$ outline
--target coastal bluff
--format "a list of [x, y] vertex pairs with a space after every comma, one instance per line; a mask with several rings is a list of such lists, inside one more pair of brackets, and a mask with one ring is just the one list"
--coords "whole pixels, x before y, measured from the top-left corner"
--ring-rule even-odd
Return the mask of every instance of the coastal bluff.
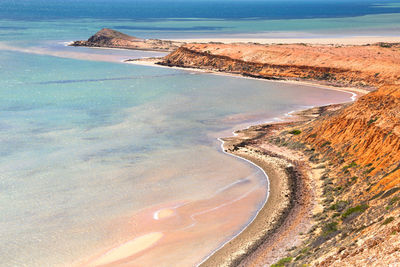
[[189, 68], [193, 68], [237, 74], [265, 79], [298, 80], [312, 81], [336, 86], [365, 87], [363, 88], [374, 87], [387, 83], [393, 83], [399, 80], [400, 58], [399, 48], [400, 44], [379, 43], [370, 45], [322, 45], [300, 44], [282, 44], [264, 45], [253, 43], [235, 43], [231, 44], [217, 43], [211, 43], [203, 44], [191, 43], [185, 45], [163, 58], [158, 64], [162, 65]]
[[[310, 181], [310, 187], [296, 187], [295, 192], [301, 190], [305, 192], [301, 198], [297, 200], [276, 233], [272, 233], [259, 240], [265, 240], [261, 245], [255, 240], [256, 247], [245, 250], [235, 258], [230, 251], [232, 245], [223, 248], [206, 261], [202, 266], [268, 266], [275, 262], [277, 266], [392, 266], [397, 266], [400, 258], [400, 161], [400, 84], [383, 85], [380, 89], [363, 96], [353, 103], [339, 104], [323, 107], [318, 107], [295, 114], [297, 119], [290, 122], [258, 125], [237, 132], [237, 136], [230, 138], [231, 146], [224, 148], [231, 153], [243, 156], [264, 157], [272, 154], [279, 159], [284, 151], [287, 158], [291, 158], [296, 171], [300, 174], [301, 181]], [[304, 196], [311, 196], [309, 212], [296, 217], [297, 211], [307, 206]]]
[[[187, 44], [162, 59], [161, 65], [201, 69], [267, 79], [302, 80], [339, 87], [352, 87], [372, 90], [353, 103], [316, 108], [310, 111], [312, 116], [304, 116], [291, 122], [254, 126], [238, 132], [238, 136], [230, 138], [235, 146], [224, 148], [231, 153], [260, 158], [285, 151], [286, 155], [300, 155], [292, 162], [309, 170], [310, 175], [305, 171], [299, 179], [312, 181], [309, 189], [300, 187], [295, 189], [309, 191], [303, 195], [312, 197], [309, 219], [310, 227], [300, 230], [292, 230], [301, 227], [301, 216], [291, 215], [306, 205], [295, 204], [277, 232], [262, 236], [243, 246], [231, 242], [207, 260], [202, 266], [261, 266], [277, 262], [277, 266], [386, 266], [399, 263], [400, 255], [400, 141], [400, 44], [380, 43], [360, 46], [355, 45], [343, 46], [297, 44], [287, 45], [219, 44]], [[239, 236], [236, 240], [245, 240], [245, 236]], [[239, 251], [236, 256], [232, 251]]]
[[75, 41], [69, 45], [72, 46], [96, 47], [109, 48], [115, 48], [126, 49], [139, 50], [150, 51], [171, 52], [175, 50], [179, 47], [185, 43], [165, 40], [153, 39], [143, 39], [128, 35], [112, 29], [103, 28], [87, 40]]
[[315, 266], [387, 266], [399, 264], [400, 254], [400, 183], [400, 84], [383, 85], [376, 91], [365, 95], [352, 104], [341, 108], [314, 120], [284, 129], [290, 133], [296, 130], [297, 135], [281, 133], [270, 140], [281, 145], [285, 143], [296, 150], [301, 150], [308, 155], [310, 161], [316, 163], [323, 173], [320, 179], [321, 189], [320, 201], [323, 209], [314, 215], [315, 224], [305, 236], [305, 240], [301, 246], [290, 253], [290, 257], [298, 262]]

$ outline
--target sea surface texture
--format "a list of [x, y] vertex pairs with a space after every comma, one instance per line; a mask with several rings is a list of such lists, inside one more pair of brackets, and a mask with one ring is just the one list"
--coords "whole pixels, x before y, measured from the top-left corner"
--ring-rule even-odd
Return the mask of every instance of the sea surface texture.
[[[307, 86], [230, 77], [179, 70], [131, 65], [120, 62], [125, 59], [165, 55], [161, 53], [66, 47], [66, 43], [73, 40], [85, 39], [103, 27], [113, 28], [136, 36], [162, 38], [259, 33], [299, 34], [307, 29], [308, 34], [319, 35], [324, 31], [334, 34], [343, 31], [349, 33], [363, 30], [367, 20], [383, 33], [394, 33], [398, 28], [400, 6], [394, 1], [327, 1], [323, 3], [312, 1], [118, 1], [93, 0], [81, 1], [14, 1], [2, 0], [0, 7], [0, 266], [91, 266], [115, 263], [139, 266], [194, 266], [239, 232], [253, 219], [268, 197], [268, 182], [262, 171], [256, 166], [222, 152], [217, 137], [231, 135], [232, 130], [279, 117], [290, 111], [323, 104], [349, 101], [352, 94]], [[318, 8], [327, 12], [313, 12]]]

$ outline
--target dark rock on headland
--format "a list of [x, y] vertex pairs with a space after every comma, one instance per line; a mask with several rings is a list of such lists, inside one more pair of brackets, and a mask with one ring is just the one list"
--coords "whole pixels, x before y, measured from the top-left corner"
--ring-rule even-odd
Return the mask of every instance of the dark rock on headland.
[[92, 36], [86, 41], [76, 41], [71, 44], [71, 46], [101, 47], [110, 48], [116, 48], [138, 50], [159, 51], [166, 52], [170, 52], [175, 50], [185, 43], [164, 40], [152, 39], [142, 39], [132, 36], [107, 28], [104, 28]]

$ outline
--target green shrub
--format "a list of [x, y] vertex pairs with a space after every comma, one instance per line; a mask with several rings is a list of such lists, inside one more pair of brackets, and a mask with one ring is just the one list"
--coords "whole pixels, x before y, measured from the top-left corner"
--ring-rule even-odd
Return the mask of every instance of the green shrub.
[[392, 222], [393, 220], [394, 222], [394, 217], [390, 217], [386, 219], [385, 220], [382, 224], [382, 225], [386, 225]]
[[348, 202], [346, 201], [341, 200], [337, 202], [331, 206], [330, 207], [331, 210], [339, 211], [339, 212], [344, 210], [344, 209], [348, 204]]
[[300, 252], [300, 253], [304, 254], [308, 253], [310, 249], [307, 247], [303, 248]]
[[391, 48], [394, 44], [382, 42], [381, 42], [377, 44], [379, 45], [379, 46], [383, 48]]
[[352, 168], [357, 166], [357, 162], [356, 164], [353, 160], [348, 166], [348, 168]]
[[332, 223], [325, 224], [322, 229], [322, 234], [323, 236], [327, 236], [332, 233], [337, 231], [338, 230], [337, 225], [338, 227], [338, 223], [336, 222], [330, 222]]
[[283, 258], [276, 263], [270, 266], [273, 267], [284, 267], [285, 265], [286, 264], [292, 262], [292, 257], [285, 257], [287, 258]]
[[331, 144], [331, 142], [327, 141], [328, 142], [324, 142], [321, 146], [322, 149], [324, 147]]
[[378, 120], [378, 119], [376, 116], [375, 118], [371, 118], [368, 122], [367, 124], [370, 125]]
[[358, 205], [358, 206], [347, 209], [342, 215], [342, 219], [346, 219], [347, 218], [351, 215], [355, 213], [361, 213], [365, 211], [365, 210], [369, 208], [370, 207], [366, 204], [362, 204], [364, 205]]
[[389, 201], [389, 205], [392, 205], [399, 201], [400, 199], [399, 197], [394, 197]]
[[357, 165], [353, 160], [350, 164], [342, 168], [343, 171], [345, 171], [350, 168], [356, 167]]
[[301, 134], [301, 131], [297, 129], [290, 131], [289, 133], [293, 135], [297, 135]]

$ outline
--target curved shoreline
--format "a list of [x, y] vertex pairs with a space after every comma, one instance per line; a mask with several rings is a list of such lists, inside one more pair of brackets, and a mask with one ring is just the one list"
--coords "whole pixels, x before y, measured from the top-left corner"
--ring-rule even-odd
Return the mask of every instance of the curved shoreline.
[[[283, 231], [289, 228], [288, 221], [292, 218], [296, 217], [298, 213], [304, 212], [305, 208], [301, 211], [296, 208], [298, 203], [307, 202], [306, 198], [300, 198], [305, 189], [302, 185], [302, 175], [293, 162], [281, 156], [263, 153], [258, 154], [253, 151], [246, 150], [239, 153], [228, 153], [230, 143], [227, 144], [227, 140], [233, 139], [238, 135], [234, 132], [233, 137], [223, 138], [218, 138], [221, 143], [222, 152], [229, 155], [246, 161], [261, 170], [267, 179], [268, 189], [267, 195], [261, 207], [246, 225], [246, 226], [228, 240], [222, 244], [195, 266], [236, 266], [249, 259], [250, 255], [254, 254], [259, 248], [268, 243]], [[193, 68], [172, 67], [155, 64], [154, 61], [150, 61], [144, 59], [135, 61], [122, 61], [125, 63], [136, 64], [157, 67], [178, 69], [203, 73], [207, 73], [235, 78], [252, 79], [283, 83], [316, 87], [320, 89], [340, 91], [351, 94], [351, 101], [356, 100], [357, 96], [367, 93], [369, 91], [359, 88], [341, 87], [303, 80], [293, 80], [289, 79], [275, 80], [264, 79], [237, 74], [229, 73]], [[309, 209], [309, 205], [304, 205]], [[270, 121], [265, 123], [274, 123]]]
[[233, 137], [219, 138], [223, 143], [221, 145], [223, 152], [251, 163], [261, 169], [266, 176], [268, 183], [268, 195], [263, 205], [254, 218], [238, 233], [228, 241], [223, 244], [196, 266], [237, 266], [251, 254], [255, 252], [260, 246], [268, 241], [279, 229], [283, 223], [293, 212], [296, 201], [299, 202], [296, 191], [302, 191], [298, 187], [300, 183], [295, 164], [281, 156], [271, 153], [264, 153], [246, 148], [242, 148], [235, 152], [232, 151], [238, 138], [237, 132], [235, 132]]
[[[243, 233], [257, 218], [259, 214], [264, 208], [268, 201], [270, 194], [270, 180], [268, 175], [264, 169], [255, 163], [250, 160], [240, 156], [230, 153], [226, 152], [224, 148], [225, 140], [224, 142], [223, 138], [218, 138], [218, 139], [221, 143], [221, 151], [225, 154], [245, 161], [256, 167], [260, 170], [261, 170], [265, 177], [267, 182], [267, 188], [268, 186], [267, 194], [260, 208], [253, 217], [246, 225], [245, 227], [236, 234], [229, 239], [229, 240], [222, 244], [217, 248], [210, 254], [203, 259], [200, 263], [196, 264], [196, 266], [200, 266], [204, 264], [206, 262], [216, 253], [223, 248], [223, 247]], [[235, 134], [237, 133], [233, 132], [233, 136], [237, 135]]]
[[[291, 235], [298, 236], [299, 229], [304, 229], [304, 225], [310, 225], [308, 213], [312, 210], [314, 199], [310, 185], [305, 185], [310, 179], [305, 172], [299, 168], [292, 169], [292, 173], [288, 173], [287, 169], [294, 166], [292, 161], [281, 155], [269, 154], [254, 155], [254, 151], [246, 151], [242, 154], [227, 152], [229, 144], [226, 140], [233, 140], [238, 137], [238, 132], [248, 131], [253, 127], [259, 127], [263, 125], [283, 124], [296, 122], [296, 115], [289, 120], [277, 121], [271, 120], [261, 123], [256, 123], [242, 130], [235, 131], [231, 137], [220, 138], [222, 152], [231, 156], [244, 160], [262, 170], [268, 182], [268, 194], [261, 208], [245, 227], [203, 259], [197, 266], [205, 267], [226, 266], [243, 266], [244, 261], [246, 266], [254, 264], [253, 255], [263, 253], [267, 250], [271, 250], [282, 244], [281, 239]], [[236, 74], [193, 68], [185, 68], [173, 66], [166, 66], [155, 64], [155, 61], [142, 60], [133, 61], [125, 61], [125, 63], [143, 65], [153, 67], [169, 68], [224, 76], [236, 78], [251, 79], [316, 87], [325, 90], [333, 90], [351, 94], [350, 101], [354, 101], [359, 97], [369, 92], [361, 88], [339, 87], [315, 82], [296, 80], [270, 80]], [[282, 253], [275, 255], [268, 255], [267, 262], [271, 264], [278, 260]], [[299, 240], [293, 237], [293, 240], [285, 240], [292, 245]], [[294, 110], [289, 113], [301, 113], [305, 110]], [[299, 207], [299, 203], [303, 203], [304, 207]], [[310, 111], [315, 106], [305, 109]], [[288, 245], [284, 248], [288, 249], [292, 246]], [[265, 246], [271, 247], [271, 249], [265, 248]], [[258, 255], [258, 261], [262, 260]]]
[[373, 88], [365, 89], [354, 87], [337, 86], [323, 82], [316, 81], [304, 79], [275, 79], [267, 79], [256, 77], [247, 76], [240, 74], [231, 73], [220, 71], [210, 70], [199, 68], [187, 67], [171, 66], [161, 65], [156, 63], [161, 59], [159, 58], [142, 58], [138, 59], [132, 59], [122, 60], [121, 63], [124, 63], [143, 66], [164, 68], [196, 72], [201, 73], [205, 73], [222, 76], [235, 78], [246, 79], [259, 80], [271, 82], [282, 83], [315, 87], [321, 89], [339, 91], [343, 92], [347, 92], [353, 94], [352, 101], [356, 100], [356, 96], [364, 95], [376, 89], [377, 88]]
[[[261, 208], [250, 222], [238, 233], [206, 257], [197, 266], [205, 267], [224, 266], [259, 266], [260, 262], [272, 264], [282, 256], [284, 252], [300, 242], [299, 234], [301, 230], [307, 231], [311, 224], [311, 217], [309, 216], [316, 205], [316, 188], [310, 181], [320, 178], [311, 171], [312, 165], [307, 159], [301, 156], [287, 157], [286, 152], [293, 153], [290, 149], [280, 154], [273, 145], [269, 144], [270, 150], [263, 148], [259, 144], [249, 145], [245, 144], [237, 150], [237, 144], [249, 140], [258, 141], [257, 130], [264, 127], [264, 135], [268, 135], [275, 128], [285, 127], [299, 121], [305, 121], [312, 112], [320, 107], [313, 107], [305, 110], [293, 111], [289, 113], [295, 113], [293, 118], [278, 122], [270, 121], [233, 132], [233, 136], [224, 138], [217, 138], [222, 142], [221, 147], [223, 153], [246, 161], [262, 169], [268, 181], [268, 195]], [[351, 100], [355, 101], [354, 92]], [[266, 130], [269, 126], [270, 130]]]

